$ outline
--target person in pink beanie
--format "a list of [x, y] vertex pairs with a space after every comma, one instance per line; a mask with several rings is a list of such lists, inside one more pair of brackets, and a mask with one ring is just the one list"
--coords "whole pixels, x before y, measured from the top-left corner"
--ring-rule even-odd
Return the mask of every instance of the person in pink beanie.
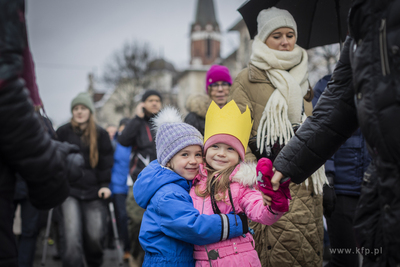
[[[249, 110], [242, 114], [234, 101], [230, 101], [223, 108], [219, 108], [216, 103], [212, 102], [207, 112], [205, 129], [204, 144], [205, 163], [200, 164], [199, 173], [195, 178], [190, 192], [194, 206], [200, 213], [209, 215], [216, 214], [222, 215], [232, 213], [236, 214], [245, 213], [250, 220], [269, 226], [279, 220], [284, 213], [270, 208], [274, 200], [255, 189], [257, 185], [256, 163], [244, 163], [245, 153], [245, 148], [243, 144], [248, 142], [252, 123]], [[207, 245], [194, 245], [194, 251], [193, 256], [196, 261], [196, 266], [262, 266], [254, 246], [252, 234], [248, 233], [241, 236]], [[269, 170], [273, 173], [271, 164]]]
[[227, 67], [220, 65], [214, 65], [207, 71], [206, 78], [206, 92], [215, 103], [221, 108], [227, 103], [228, 95], [229, 95], [230, 87], [232, 83], [232, 78]]

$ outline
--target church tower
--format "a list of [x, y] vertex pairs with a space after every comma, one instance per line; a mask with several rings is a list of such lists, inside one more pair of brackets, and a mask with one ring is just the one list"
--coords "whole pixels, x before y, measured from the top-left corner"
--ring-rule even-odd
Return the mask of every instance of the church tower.
[[198, 0], [197, 5], [195, 22], [191, 26], [191, 58], [190, 63], [193, 67], [198, 66], [210, 65], [214, 63], [219, 60], [220, 56], [220, 43], [221, 35], [220, 31], [219, 26], [216, 19], [215, 12], [214, 4], [213, 0]]

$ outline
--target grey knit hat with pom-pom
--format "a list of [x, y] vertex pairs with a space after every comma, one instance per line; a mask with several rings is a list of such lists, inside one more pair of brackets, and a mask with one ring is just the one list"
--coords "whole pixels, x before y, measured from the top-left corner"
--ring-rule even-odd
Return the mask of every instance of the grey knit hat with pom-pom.
[[182, 121], [182, 117], [177, 109], [169, 106], [167, 106], [158, 113], [152, 120], [153, 127], [156, 131], [156, 141], [157, 159], [161, 166], [165, 166], [179, 151], [188, 146], [194, 145], [198, 145], [203, 149], [203, 137], [197, 129], [190, 125]]

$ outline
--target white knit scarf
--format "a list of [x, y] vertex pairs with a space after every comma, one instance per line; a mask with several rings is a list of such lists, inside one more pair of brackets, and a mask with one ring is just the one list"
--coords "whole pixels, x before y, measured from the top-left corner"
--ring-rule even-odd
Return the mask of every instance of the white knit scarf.
[[[252, 48], [251, 63], [257, 67], [266, 71], [267, 76], [275, 88], [264, 109], [257, 132], [257, 147], [263, 152], [265, 144], [265, 138], [262, 138], [267, 135], [266, 145], [273, 145], [277, 140], [281, 145], [287, 143], [294, 134], [292, 124], [295, 123], [302, 123], [305, 119], [305, 115], [302, 116], [303, 98], [306, 94], [309, 88], [307, 63], [308, 59], [307, 52], [302, 48], [296, 45], [292, 51], [282, 51], [271, 49], [256, 36], [254, 40]], [[315, 193], [322, 194], [322, 187], [326, 180], [323, 166], [312, 175]], [[308, 187], [308, 179], [304, 182]]]

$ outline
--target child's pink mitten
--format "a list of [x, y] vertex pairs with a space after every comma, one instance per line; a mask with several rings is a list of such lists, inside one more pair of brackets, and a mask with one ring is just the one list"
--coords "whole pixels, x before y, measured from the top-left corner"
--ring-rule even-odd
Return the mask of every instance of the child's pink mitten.
[[260, 190], [266, 195], [270, 196], [272, 199], [271, 204], [271, 208], [276, 211], [281, 212], [287, 212], [289, 209], [289, 204], [287, 199], [291, 199], [290, 191], [289, 189], [290, 179], [282, 183], [277, 191], [273, 191], [271, 180], [274, 173], [272, 169], [273, 168], [271, 160], [267, 158], [261, 158], [258, 162], [256, 169], [258, 175], [257, 180]]

